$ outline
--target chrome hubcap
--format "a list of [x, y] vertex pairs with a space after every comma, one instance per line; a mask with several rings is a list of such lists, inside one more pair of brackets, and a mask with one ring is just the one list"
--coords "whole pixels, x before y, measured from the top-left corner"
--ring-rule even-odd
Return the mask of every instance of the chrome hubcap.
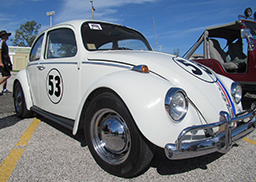
[[117, 165], [121, 163], [126, 160], [129, 154], [131, 145], [131, 140], [129, 131], [127, 126], [125, 122], [121, 116], [113, 110], [109, 109], [102, 109], [95, 113], [92, 119], [91, 130], [91, 137], [93, 146], [95, 150], [102, 159], [106, 162], [110, 164]]

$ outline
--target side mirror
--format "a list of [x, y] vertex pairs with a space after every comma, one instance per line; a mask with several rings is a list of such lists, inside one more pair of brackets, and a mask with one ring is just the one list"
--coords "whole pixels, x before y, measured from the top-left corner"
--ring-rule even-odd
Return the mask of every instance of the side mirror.
[[250, 29], [241, 29], [241, 38], [247, 38], [252, 37], [252, 35]]

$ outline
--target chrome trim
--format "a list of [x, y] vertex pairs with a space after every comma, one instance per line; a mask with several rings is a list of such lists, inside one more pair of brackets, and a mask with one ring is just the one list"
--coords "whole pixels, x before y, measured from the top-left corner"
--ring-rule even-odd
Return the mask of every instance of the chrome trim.
[[28, 63], [27, 67], [37, 65], [40, 63], [38, 62], [32, 62]]
[[97, 65], [109, 66], [113, 67], [117, 67], [126, 69], [130, 69], [133, 67], [128, 66], [120, 65], [112, 63], [108, 63], [94, 62], [82, 62], [82, 64], [86, 64]]
[[50, 62], [46, 61], [42, 61], [38, 62], [40, 61], [36, 61], [34, 62], [30, 62], [27, 67], [37, 65], [42, 66], [43, 65], [47, 65], [58, 64], [58, 65], [62, 64], [66, 64], [70, 65], [71, 64], [76, 65], [79, 63], [77, 62], [65, 62], [51, 61]]
[[92, 59], [88, 58], [87, 60], [90, 62], [95, 62], [104, 63], [102, 64], [106, 63], [121, 64], [122, 65], [131, 66], [131, 67], [135, 66], [135, 65], [125, 62], [116, 60], [102, 59]]
[[107, 108], [103, 108], [95, 113], [91, 121], [90, 131], [90, 135], [92, 143], [94, 149], [102, 160], [103, 160], [108, 164], [115, 165], [119, 165], [123, 163], [128, 157], [131, 150], [131, 135], [128, 127], [125, 120], [117, 113], [113, 110]]
[[[188, 97], [187, 96], [188, 103], [192, 105], [193, 108], [194, 106], [194, 108], [199, 114], [202, 118], [205, 123], [207, 123], [207, 121], [201, 112], [191, 99]], [[203, 124], [202, 121], [201, 123]]]
[[[251, 111], [247, 111], [240, 114], [235, 118], [231, 118], [229, 114], [225, 111], [220, 112], [220, 116], [225, 119], [218, 122], [209, 124], [194, 126], [189, 127], [184, 129], [179, 135], [177, 139], [175, 144], [169, 143], [171, 144], [166, 144], [165, 149], [165, 153], [168, 159], [182, 159], [195, 157], [205, 155], [210, 153], [217, 152], [225, 153], [229, 151], [232, 147], [232, 143], [244, 137], [250, 133], [255, 129], [256, 125], [256, 108], [254, 107]], [[216, 133], [209, 137], [205, 137], [204, 139], [196, 141], [188, 142], [183, 142], [184, 138], [187, 133], [200, 130], [212, 129], [216, 127], [220, 127], [224, 129]], [[237, 127], [231, 128], [233, 122], [237, 122]]]
[[75, 62], [65, 62], [51, 61], [47, 62], [45, 61], [41, 61], [40, 64], [45, 65], [50, 64], [48, 65], [55, 64], [59, 64], [57, 65], [64, 64], [71, 64], [76, 65], [79, 63], [74, 61]]
[[42, 65], [38, 65], [37, 68], [39, 71], [43, 71], [45, 68], [46, 67]]

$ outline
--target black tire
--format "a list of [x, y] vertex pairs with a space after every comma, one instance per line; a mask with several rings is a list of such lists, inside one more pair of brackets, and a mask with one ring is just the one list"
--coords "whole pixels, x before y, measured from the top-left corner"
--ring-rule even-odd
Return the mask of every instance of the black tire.
[[16, 82], [14, 88], [13, 96], [14, 98], [14, 105], [17, 118], [18, 117], [23, 118], [30, 117], [32, 116], [32, 112], [27, 109], [25, 100], [23, 90], [21, 84], [18, 82]]
[[114, 175], [127, 178], [136, 176], [147, 170], [148, 167], [153, 157], [153, 152], [151, 144], [142, 136], [128, 110], [119, 97], [112, 93], [108, 92], [109, 93], [103, 93], [94, 98], [86, 110], [84, 117], [85, 121], [84, 126], [85, 136], [89, 149], [98, 165], [106, 171]]

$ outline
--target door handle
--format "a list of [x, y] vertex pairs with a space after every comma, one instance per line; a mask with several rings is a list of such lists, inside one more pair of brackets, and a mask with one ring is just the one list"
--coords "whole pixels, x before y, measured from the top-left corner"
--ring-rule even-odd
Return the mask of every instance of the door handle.
[[45, 69], [46, 68], [42, 65], [38, 66], [37, 65], [37, 69], [41, 71]]

